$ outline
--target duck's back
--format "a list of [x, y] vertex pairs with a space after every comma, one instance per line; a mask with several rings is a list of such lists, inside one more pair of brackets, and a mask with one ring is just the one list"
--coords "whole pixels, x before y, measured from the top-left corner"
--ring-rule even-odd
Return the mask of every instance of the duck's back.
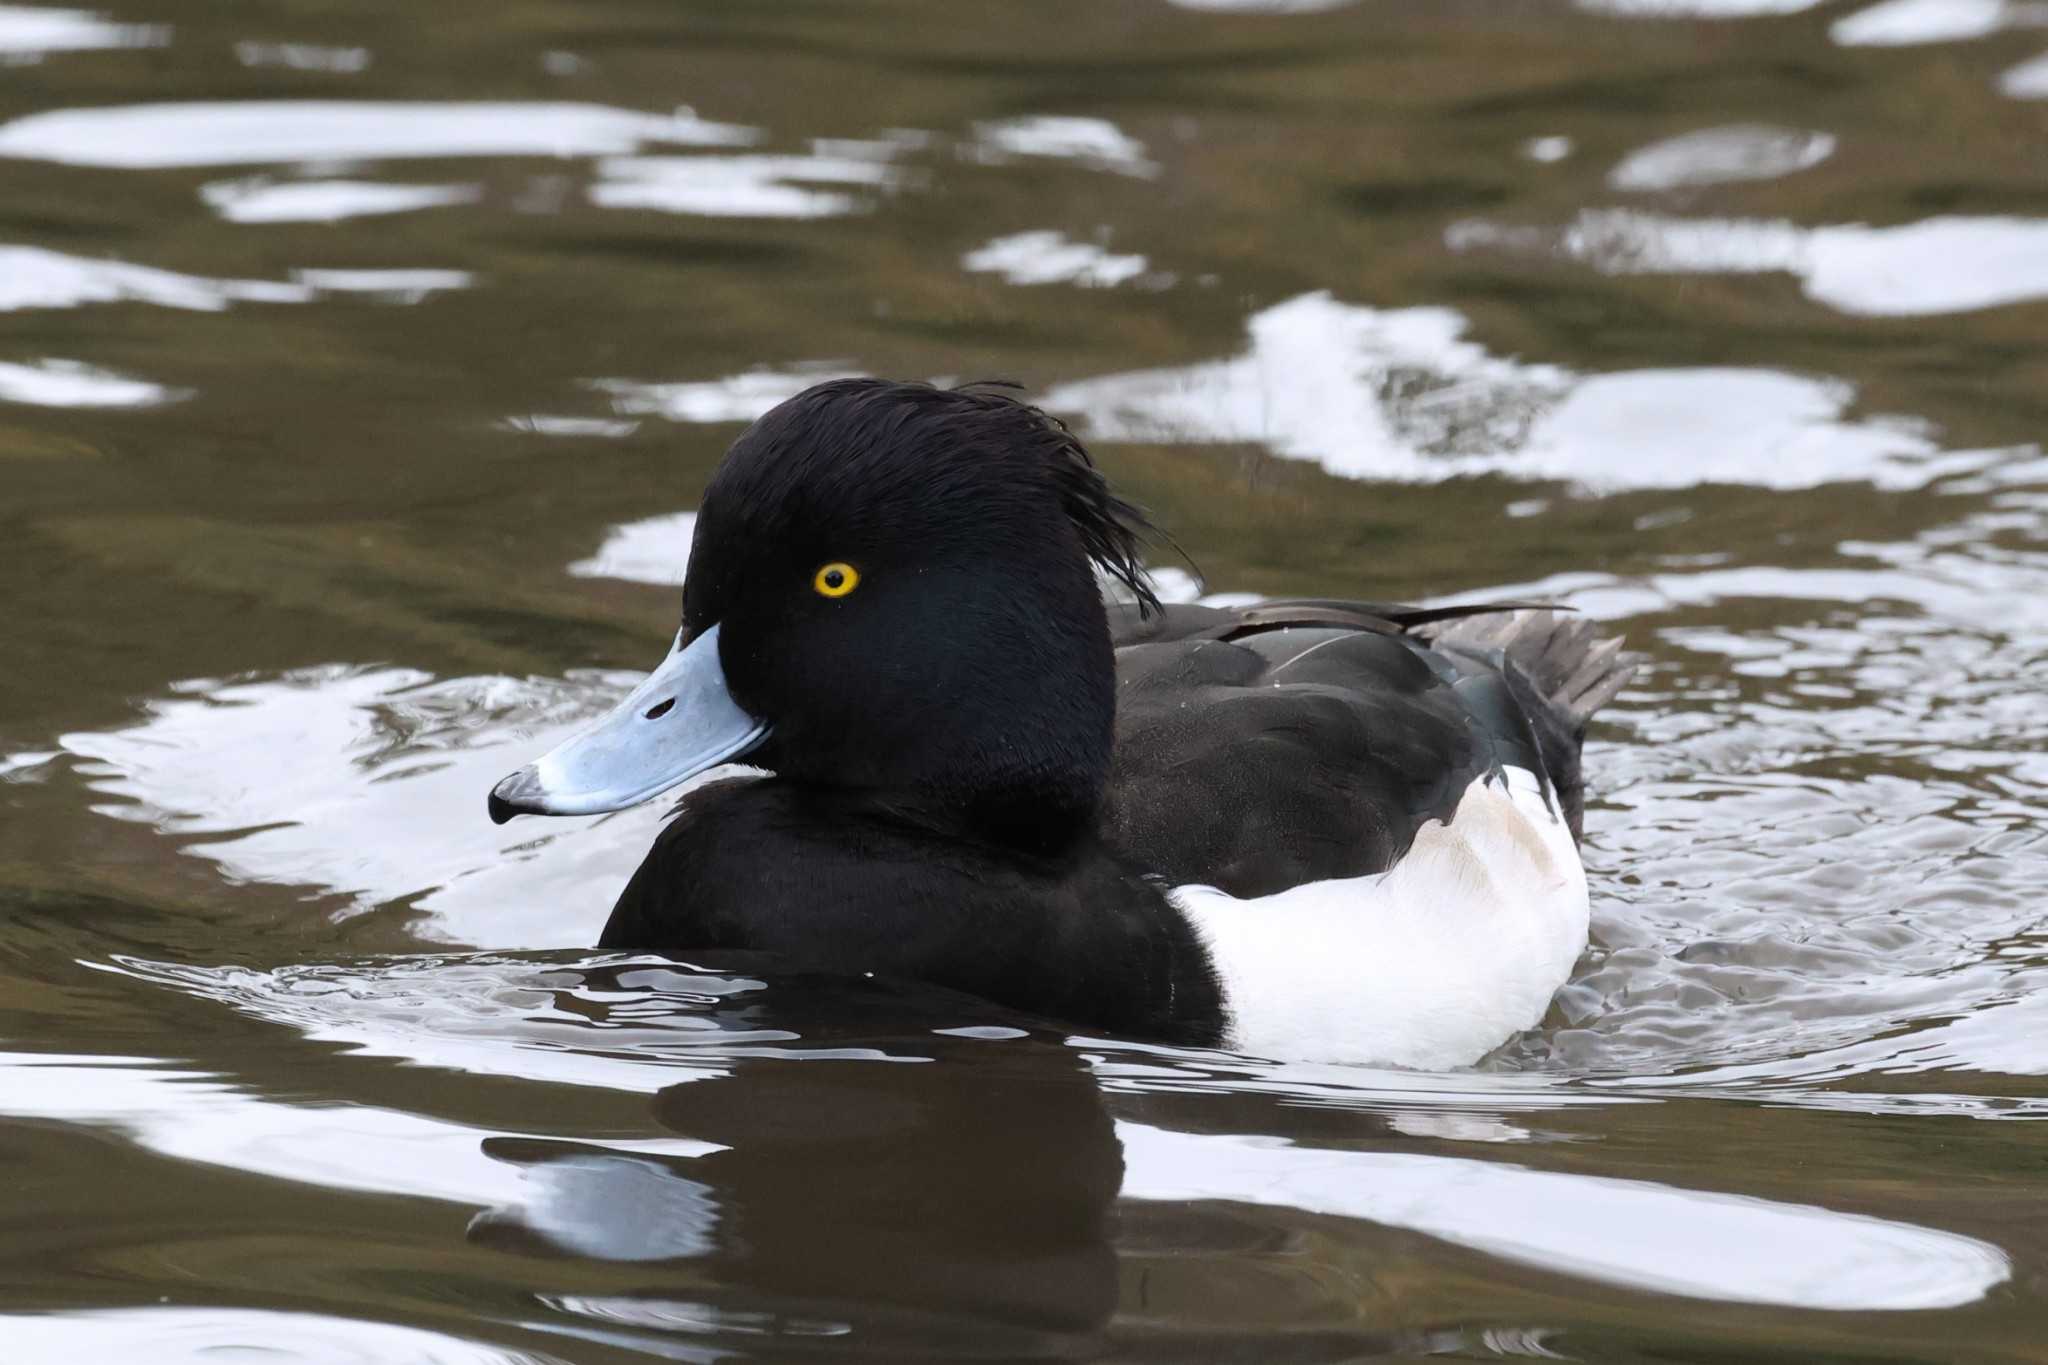
[[1118, 661], [1118, 735], [1109, 791], [1108, 828], [1117, 843], [1173, 883], [1211, 885], [1240, 896], [1266, 895], [1308, 881], [1386, 871], [1428, 822], [1447, 820], [1474, 781], [1515, 767], [1541, 778], [1576, 839], [1583, 814], [1578, 752], [1586, 718], [1624, 683], [1630, 670], [1617, 641], [1596, 639], [1590, 622], [1539, 610], [1412, 609], [1374, 604], [1298, 601], [1235, 609], [1172, 605], [1146, 619], [1122, 607], [1112, 614]]
[[1234, 610], [1176, 605], [1148, 619], [1117, 610], [1118, 735], [1105, 815], [1111, 840], [1165, 880], [1208, 944], [1233, 1014], [1233, 1042], [1272, 1055], [1367, 1057], [1424, 1066], [1469, 1061], [1512, 1031], [1533, 1024], [1586, 941], [1586, 890], [1576, 850], [1582, 803], [1578, 753], [1587, 717], [1624, 685], [1632, 667], [1583, 620], [1540, 611], [1420, 610], [1367, 604], [1301, 601]]

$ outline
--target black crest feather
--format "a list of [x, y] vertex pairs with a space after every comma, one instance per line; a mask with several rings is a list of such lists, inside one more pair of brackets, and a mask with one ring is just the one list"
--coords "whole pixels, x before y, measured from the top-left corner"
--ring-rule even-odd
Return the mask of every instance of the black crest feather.
[[1149, 617], [1162, 607], [1143, 566], [1142, 549], [1145, 542], [1166, 540], [1141, 507], [1115, 494], [1079, 439], [1065, 422], [1017, 396], [1021, 386], [1006, 380], [983, 380], [957, 386], [950, 393], [974, 401], [985, 410], [1008, 409], [1017, 417], [1048, 464], [1062, 508], [1075, 529], [1088, 556], [1097, 568], [1130, 592], [1142, 616]]

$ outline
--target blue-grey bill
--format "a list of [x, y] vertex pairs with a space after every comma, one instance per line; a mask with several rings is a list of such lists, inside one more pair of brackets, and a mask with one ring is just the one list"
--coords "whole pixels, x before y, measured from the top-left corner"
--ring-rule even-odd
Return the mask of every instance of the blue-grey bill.
[[590, 727], [496, 784], [489, 797], [490, 818], [500, 825], [517, 814], [584, 815], [618, 810], [644, 802], [704, 771], [744, 755], [765, 740], [769, 727], [740, 707], [730, 695], [718, 653], [717, 625], [684, 646], [681, 640], [664, 661], [614, 709]]

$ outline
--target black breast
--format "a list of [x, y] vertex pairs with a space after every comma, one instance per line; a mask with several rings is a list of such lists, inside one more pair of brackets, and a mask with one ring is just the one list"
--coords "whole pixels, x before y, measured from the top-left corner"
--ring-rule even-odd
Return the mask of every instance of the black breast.
[[1119, 614], [1117, 739], [1106, 807], [1106, 832], [1116, 846], [1172, 884], [1210, 884], [1237, 896], [1266, 895], [1306, 881], [1382, 872], [1406, 851], [1422, 823], [1449, 818], [1470, 782], [1506, 762], [1542, 769], [1526, 720], [1499, 671], [1484, 661], [1437, 650], [1364, 612], [1353, 622], [1300, 603], [1292, 625], [1286, 613], [1233, 613], [1197, 607], [1171, 607], [1150, 622]]
[[783, 969], [923, 981], [1024, 1010], [1115, 1031], [1198, 1045], [1218, 1042], [1222, 1017], [1218, 991], [1205, 948], [1145, 870], [1091, 835], [1049, 856], [1020, 853], [968, 837], [919, 812], [870, 795], [813, 788], [767, 777], [718, 783], [690, 794], [621, 895], [599, 945], [675, 952], [734, 950], [767, 953]]

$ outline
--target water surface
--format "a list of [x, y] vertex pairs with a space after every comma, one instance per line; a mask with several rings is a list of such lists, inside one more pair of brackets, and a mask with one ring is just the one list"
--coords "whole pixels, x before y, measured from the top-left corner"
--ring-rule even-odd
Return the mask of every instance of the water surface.
[[[1006, 4], [963, 15], [931, 4], [511, 3], [474, 17], [392, 5], [161, 4], [115, 11], [0, 5], [0, 599], [0, 1159], [11, 1173], [0, 1321], [11, 1359], [529, 1362], [764, 1359], [2036, 1359], [2048, 1324], [2048, 903], [2048, 347], [2048, 21], [2020, 0], [1179, 0]], [[619, 695], [672, 632], [695, 491], [741, 423], [822, 376], [1011, 377], [1069, 420], [1191, 553], [1156, 566], [1171, 595], [1554, 596], [1624, 630], [1646, 664], [1589, 744], [1594, 943], [1544, 1025], [1453, 1075], [1312, 1066], [1080, 1036], [969, 999], [731, 959], [681, 963], [587, 949], [661, 813], [490, 826], [488, 785]]]

